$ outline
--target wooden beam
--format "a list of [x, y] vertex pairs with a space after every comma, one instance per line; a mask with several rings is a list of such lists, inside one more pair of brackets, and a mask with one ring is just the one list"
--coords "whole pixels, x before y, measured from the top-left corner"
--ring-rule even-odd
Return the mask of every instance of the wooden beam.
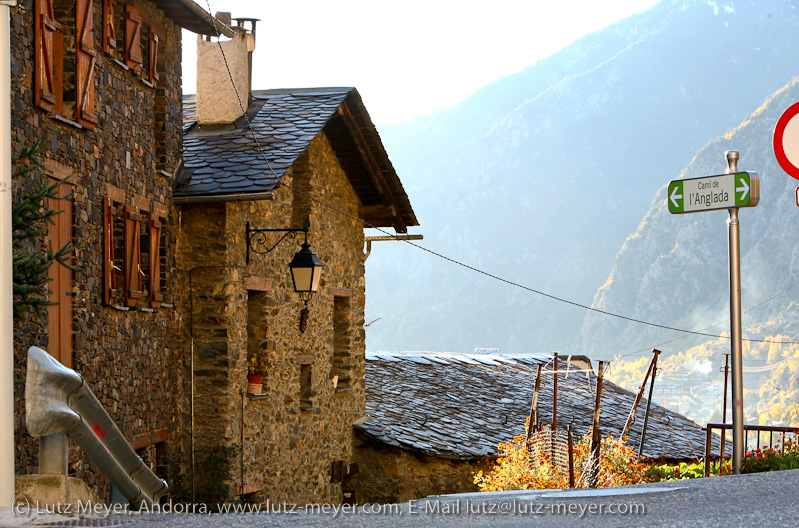
[[353, 139], [369, 175], [373, 182], [382, 200], [394, 210], [391, 218], [395, 231], [402, 233], [407, 233], [407, 227], [404, 222], [397, 213], [397, 207], [395, 198], [391, 189], [382, 173], [379, 164], [375, 158], [357, 122], [351, 112], [346, 102], [339, 107], [338, 112], [342, 118], [345, 127]]

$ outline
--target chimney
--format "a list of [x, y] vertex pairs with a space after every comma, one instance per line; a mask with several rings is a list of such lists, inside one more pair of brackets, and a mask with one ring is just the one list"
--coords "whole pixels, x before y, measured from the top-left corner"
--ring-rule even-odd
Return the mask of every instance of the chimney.
[[[202, 36], [198, 36], [197, 47], [197, 80], [196, 114], [199, 125], [232, 123], [246, 112], [250, 100], [251, 86], [251, 55], [255, 48], [255, 29], [256, 19], [236, 19], [238, 25], [232, 28], [236, 35], [228, 41], [209, 37], [206, 41]], [[231, 27], [231, 13], [216, 13], [217, 20]], [[242, 25], [243, 20], [251, 23], [251, 31], [247, 31]]]

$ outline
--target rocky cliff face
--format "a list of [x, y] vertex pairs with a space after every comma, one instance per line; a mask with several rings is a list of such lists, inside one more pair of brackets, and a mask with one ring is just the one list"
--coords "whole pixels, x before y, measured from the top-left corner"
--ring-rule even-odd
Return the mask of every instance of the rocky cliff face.
[[[421, 245], [504, 278], [587, 306], [605, 281], [621, 246], [646, 214], [659, 188], [679, 175], [691, 158], [710, 140], [735, 127], [797, 73], [789, 51], [795, 48], [796, 11], [789, 1], [756, 1], [716, 2], [665, 0], [648, 11], [591, 35], [525, 71], [489, 85], [455, 108], [402, 125], [381, 127], [384, 142], [416, 210], [426, 239]], [[475, 346], [498, 347], [501, 351], [582, 350], [580, 345], [622, 329], [591, 318], [584, 324], [585, 312], [447, 263], [401, 243], [377, 245], [367, 263], [369, 306], [366, 321], [381, 319], [368, 328], [368, 347], [373, 350], [436, 350], [469, 351]], [[657, 266], [645, 280], [652, 308], [642, 316], [672, 304], [682, 306], [681, 297], [698, 288], [708, 300], [710, 314], [683, 307], [682, 322], [712, 318], [724, 313], [717, 302], [725, 298], [725, 285], [707, 285], [701, 276], [682, 278], [679, 291], [658, 290], [663, 270]], [[670, 240], [667, 255], [677, 241], [676, 256], [694, 238], [703, 248], [682, 256], [687, 261], [726, 260], [723, 213], [719, 235], [687, 231], [676, 238], [657, 230], [657, 241], [639, 241], [662, 252], [660, 240]], [[641, 274], [632, 262], [616, 262], [613, 283]], [[722, 153], [708, 157], [708, 166], [691, 165], [700, 173], [723, 173]], [[752, 149], [738, 143], [744, 168], [759, 164]], [[638, 316], [638, 311], [601, 297], [596, 301]], [[598, 342], [588, 348], [607, 356], [615, 351]], [[701, 220], [686, 216], [669, 228], [677, 235], [677, 226]], [[770, 292], [771, 279], [758, 279], [758, 287]], [[770, 138], [767, 123], [761, 132]]]
[[[597, 308], [681, 328], [700, 331], [716, 323], [724, 323], [704, 331], [711, 333], [729, 332], [729, 300], [727, 228], [728, 212], [718, 211], [675, 216], [668, 212], [665, 186], [658, 191], [646, 216], [637, 230], [627, 239], [617, 257], [606, 284], [598, 291], [593, 304]], [[726, 166], [724, 151], [740, 150], [739, 170], [753, 170], [760, 175], [761, 197], [757, 207], [740, 209], [742, 290], [744, 337], [759, 338], [782, 333], [796, 339], [799, 335], [781, 315], [797, 298], [799, 277], [799, 233], [796, 228], [799, 211], [794, 201], [797, 182], [781, 170], [773, 154], [772, 137], [774, 126], [784, 110], [799, 100], [799, 80], [795, 80], [779, 91], [738, 127], [704, 147], [679, 176], [687, 178], [724, 173]], [[593, 357], [606, 358], [610, 355], [627, 353], [669, 340], [682, 334], [589, 313], [582, 327], [583, 350]], [[663, 345], [664, 352], [682, 350], [707, 338], [691, 337]]]

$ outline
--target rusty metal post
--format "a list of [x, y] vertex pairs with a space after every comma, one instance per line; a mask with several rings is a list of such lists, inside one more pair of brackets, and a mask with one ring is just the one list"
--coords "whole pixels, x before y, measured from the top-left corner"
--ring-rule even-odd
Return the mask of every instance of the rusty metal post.
[[538, 421], [537, 405], [540, 388], [542, 366], [539, 362], [538, 366], [537, 373], [532, 401], [530, 415], [526, 435], [525, 445], [529, 445], [531, 435], [533, 428], [537, 425]]
[[653, 369], [657, 363], [657, 359], [661, 351], [653, 349], [653, 355], [641, 386], [637, 395], [630, 413], [621, 435], [622, 440], [627, 435], [634, 420], [634, 417], [646, 386], [647, 381]]
[[[725, 364], [723, 368], [724, 375], [723, 394], [722, 417], [722, 423], [727, 423], [726, 419], [727, 409], [728, 380], [729, 368], [729, 354], [725, 354]], [[725, 458], [726, 429], [723, 429], [722, 432], [720, 454], [721, 459]]]
[[650, 384], [649, 392], [643, 426], [640, 440], [639, 449], [638, 453], [639, 457], [643, 456], [643, 449], [650, 411], [652, 401], [655, 379], [656, 379], [657, 367], [653, 368]]
[[704, 472], [703, 471], [704, 477], [710, 477], [710, 460], [711, 456], [712, 436], [712, 429], [709, 423], [706, 428], [705, 449]]
[[558, 354], [556, 351], [554, 354], [554, 371], [553, 394], [553, 408], [552, 427], [552, 431], [557, 431], [557, 411], [558, 389]]
[[597, 482], [599, 461], [601, 441], [601, 433], [599, 427], [601, 398], [603, 386], [603, 380], [604, 370], [606, 362], [600, 361], [597, 378], [596, 395], [593, 418], [592, 433], [591, 452], [592, 462], [589, 480], [589, 487], [596, 488]]
[[[728, 229], [730, 313], [730, 336], [732, 367], [732, 388], [733, 412], [732, 416], [733, 434], [733, 443], [732, 464], [733, 474], [740, 474], [741, 466], [746, 448], [744, 428], [743, 377], [741, 303], [740, 227], [737, 206], [729, 209]], [[730, 174], [738, 172], [739, 152], [731, 150], [724, 153], [728, 165], [726, 173]]]
[[572, 424], [569, 424], [568, 429], [568, 456], [569, 478], [569, 488], [574, 488], [575, 483], [574, 464], [574, 454], [573, 435]]

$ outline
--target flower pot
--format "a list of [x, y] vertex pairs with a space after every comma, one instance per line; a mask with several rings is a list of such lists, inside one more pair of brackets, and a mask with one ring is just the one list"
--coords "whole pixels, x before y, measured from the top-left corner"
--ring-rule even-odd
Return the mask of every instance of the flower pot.
[[263, 375], [247, 375], [248, 385], [248, 392], [252, 394], [262, 394]]

